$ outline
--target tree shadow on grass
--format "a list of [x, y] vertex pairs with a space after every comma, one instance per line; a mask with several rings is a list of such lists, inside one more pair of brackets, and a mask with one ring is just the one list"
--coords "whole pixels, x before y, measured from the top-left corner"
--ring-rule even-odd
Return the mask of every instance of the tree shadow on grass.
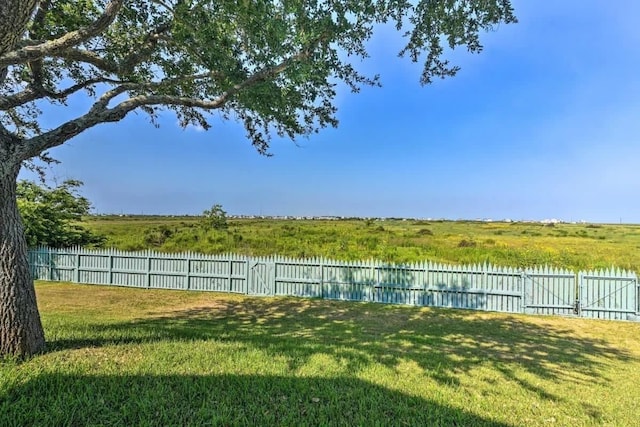
[[405, 394], [356, 379], [334, 378], [298, 378], [273, 376], [211, 375], [199, 376], [185, 375], [151, 376], [99, 376], [50, 373], [37, 376], [0, 394], [0, 425], [215, 425], [406, 425], [439, 426], [508, 426], [456, 408]]
[[396, 370], [402, 362], [412, 362], [426, 376], [445, 385], [458, 385], [462, 376], [481, 366], [489, 366], [506, 378], [544, 399], [563, 400], [535, 381], [525, 378], [524, 372], [545, 380], [590, 384], [608, 382], [602, 371], [604, 361], [629, 361], [634, 358], [626, 351], [610, 346], [606, 341], [575, 336], [571, 331], [548, 325], [539, 325], [519, 316], [485, 316], [473, 311], [441, 309], [424, 309], [386, 305], [287, 298], [245, 298], [238, 300], [219, 298], [206, 305], [158, 313], [131, 322], [95, 324], [87, 339], [59, 340], [50, 343], [50, 350], [138, 342], [151, 342], [165, 340], [211, 340], [243, 343], [272, 353], [274, 357], [286, 357], [292, 370], [304, 366], [315, 354], [328, 354], [345, 362], [350, 372], [356, 372], [376, 363]]

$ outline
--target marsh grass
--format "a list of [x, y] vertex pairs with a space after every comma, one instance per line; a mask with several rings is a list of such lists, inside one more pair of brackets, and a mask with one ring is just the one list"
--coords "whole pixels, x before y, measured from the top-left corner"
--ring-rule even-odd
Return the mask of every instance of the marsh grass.
[[635, 425], [640, 408], [640, 325], [634, 323], [510, 315], [480, 312], [289, 298], [252, 298], [238, 295], [148, 290], [38, 282], [36, 289], [49, 344], [48, 352], [25, 362], [0, 361], [0, 425], [474, 425], [510, 426], [521, 425]]
[[230, 221], [228, 230], [206, 230], [198, 226], [198, 219], [193, 217], [172, 218], [164, 217], [91, 217], [87, 223], [90, 229], [107, 237], [106, 246], [126, 250], [153, 249], [168, 252], [192, 251], [206, 253], [222, 253], [229, 252], [248, 255], [279, 255], [295, 257], [311, 257], [322, 256], [342, 260], [357, 260], [375, 258], [383, 261], [400, 263], [428, 260], [455, 264], [466, 263], [491, 263], [502, 266], [525, 267], [546, 264], [575, 270], [616, 267], [640, 271], [640, 226], [625, 225], [577, 224], [558, 224], [553, 227], [532, 223], [490, 223], [467, 221], [394, 221], [351, 220], [332, 221], [248, 219]]

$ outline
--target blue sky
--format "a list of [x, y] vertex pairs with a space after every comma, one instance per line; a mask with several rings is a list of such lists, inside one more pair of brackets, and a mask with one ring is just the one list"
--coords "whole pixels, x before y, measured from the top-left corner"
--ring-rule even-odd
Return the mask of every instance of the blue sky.
[[[50, 172], [51, 179], [78, 179], [86, 183], [81, 192], [92, 201], [96, 213], [197, 214], [219, 202], [231, 214], [385, 216], [448, 218], [553, 219], [640, 223], [640, 29], [636, 22], [640, 12], [640, 1], [563, 0], [550, 2], [513, 1], [520, 22], [483, 35], [485, 51], [477, 56], [459, 50], [449, 55], [462, 69], [458, 76], [423, 87], [418, 84], [420, 66], [396, 57], [402, 40], [390, 29], [382, 28], [370, 43], [371, 58], [359, 64], [360, 71], [381, 74], [383, 88], [365, 88], [359, 95], [343, 90], [337, 98], [339, 127], [296, 141], [274, 139], [269, 159], [256, 154], [239, 124], [215, 120], [210, 132], [179, 128], [170, 113], [162, 117], [160, 130], [151, 126], [143, 115], [132, 115], [120, 123], [99, 126], [52, 151], [52, 155], [63, 162]], [[87, 100], [76, 100], [70, 108], [80, 112]], [[54, 123], [57, 116], [52, 112], [46, 119]]]

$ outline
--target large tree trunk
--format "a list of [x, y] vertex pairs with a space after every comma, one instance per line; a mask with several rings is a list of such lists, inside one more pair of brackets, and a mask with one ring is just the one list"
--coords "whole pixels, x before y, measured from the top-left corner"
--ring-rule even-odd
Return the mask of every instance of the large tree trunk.
[[[16, 182], [21, 163], [26, 158], [14, 152], [19, 141], [15, 136], [11, 136], [0, 123], [0, 356], [11, 355], [20, 357], [29, 356], [44, 350], [45, 346], [44, 334], [37, 306], [34, 286], [29, 269], [26, 242], [16, 199]], [[38, 4], [38, 0], [0, 0], [0, 55], [10, 51], [22, 36], [33, 13]], [[4, 82], [9, 68], [0, 68], [0, 85]]]
[[38, 2], [37, 0], [3, 0], [0, 6], [0, 54], [5, 53], [15, 45], [16, 40], [18, 40], [23, 33], [28, 22]]
[[[0, 55], [4, 54], [14, 47], [17, 40], [19, 40], [25, 30], [26, 26], [38, 3], [38, 0], [2, 0], [0, 3]], [[7, 75], [7, 68], [0, 68], [0, 84], [3, 83]]]
[[34, 285], [30, 273], [27, 255], [27, 248], [23, 228], [16, 201], [16, 182], [20, 164], [12, 167], [0, 167], [0, 355], [12, 355], [20, 357], [28, 356], [43, 351], [45, 346], [44, 334], [37, 306]]

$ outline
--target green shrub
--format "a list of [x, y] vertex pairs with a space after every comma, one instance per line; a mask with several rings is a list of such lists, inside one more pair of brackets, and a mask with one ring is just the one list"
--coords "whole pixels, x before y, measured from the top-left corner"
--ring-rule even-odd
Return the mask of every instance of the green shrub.
[[465, 248], [476, 247], [476, 242], [472, 240], [462, 239], [458, 244], [457, 246], [460, 248]]

